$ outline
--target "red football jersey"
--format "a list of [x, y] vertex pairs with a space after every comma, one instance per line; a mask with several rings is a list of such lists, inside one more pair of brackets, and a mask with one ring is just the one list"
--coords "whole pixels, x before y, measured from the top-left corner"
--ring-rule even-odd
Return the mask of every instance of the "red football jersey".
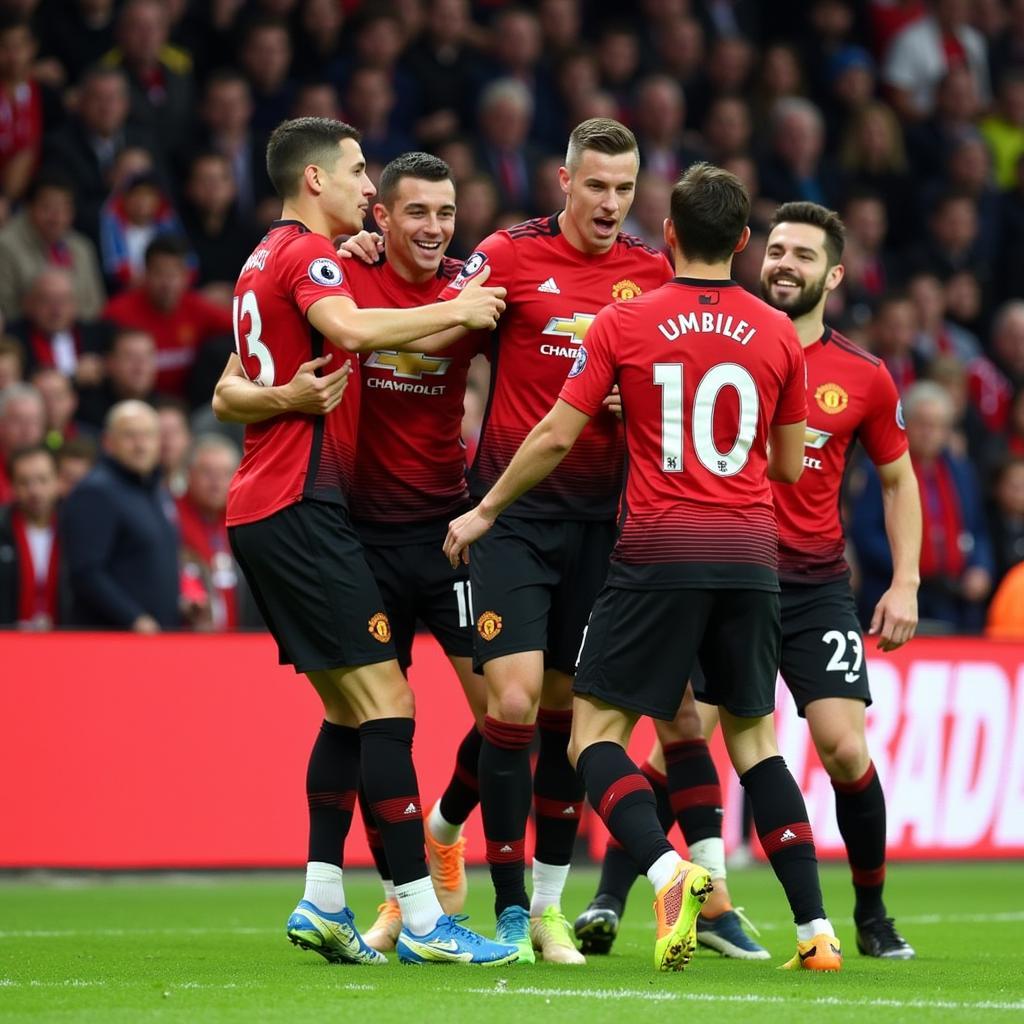
[[579, 410], [593, 416], [613, 383], [621, 388], [627, 450], [627, 474], [617, 543], [607, 582], [624, 587], [752, 587], [777, 590], [777, 530], [767, 471], [768, 427], [798, 422], [806, 416], [805, 367], [800, 342], [789, 319], [731, 282], [680, 278], [627, 304], [613, 305], [599, 314], [559, 396]]
[[[234, 326], [237, 349], [248, 378], [266, 387], [289, 382], [302, 363], [324, 354], [324, 338], [307, 322], [306, 312], [319, 298], [342, 295], [352, 298], [330, 240], [293, 220], [275, 222], [243, 266], [234, 291]], [[330, 366], [337, 370], [346, 359], [352, 363], [351, 383], [341, 404], [325, 417], [290, 412], [245, 427], [243, 459], [229, 489], [226, 524], [235, 525], [260, 520], [304, 498], [344, 504], [352, 481], [359, 407], [359, 359], [330, 344], [335, 357]]]
[[[419, 538], [416, 531], [433, 538], [437, 519], [449, 519], [468, 505], [465, 449], [460, 438], [469, 361], [489, 343], [489, 332], [471, 332], [444, 350], [430, 355], [412, 352], [380, 350], [362, 355], [362, 387], [355, 480], [349, 499], [350, 510], [364, 537], [376, 525], [374, 543], [408, 543]], [[367, 308], [404, 308], [431, 304], [462, 268], [461, 260], [443, 259], [436, 276], [419, 286], [403, 280], [387, 262], [370, 267], [356, 260], [346, 262], [346, 278], [359, 306]]]
[[[486, 265], [492, 269], [487, 284], [508, 288], [507, 307], [498, 324], [491, 369], [491, 388], [477, 453], [469, 476], [473, 497], [482, 497], [502, 473], [529, 432], [551, 409], [595, 315], [607, 305], [620, 303], [657, 288], [673, 275], [666, 257], [630, 235], [621, 234], [608, 254], [594, 256], [579, 251], [564, 238], [556, 215], [529, 221], [491, 234], [467, 260], [460, 275], [441, 295], [449, 299]], [[623, 443], [621, 425], [615, 416], [602, 410], [590, 421], [573, 450], [552, 475], [512, 505], [509, 514], [522, 517], [586, 520], [614, 519], [622, 480]]]
[[840, 515], [840, 493], [849, 450], [855, 440], [860, 440], [876, 466], [892, 462], [908, 450], [899, 398], [892, 376], [883, 363], [835, 331], [826, 328], [823, 338], [806, 348], [808, 423], [803, 475], [795, 485], [772, 483], [779, 529], [779, 576], [786, 582], [817, 582], [842, 576], [849, 570], [844, 557], [845, 540]]

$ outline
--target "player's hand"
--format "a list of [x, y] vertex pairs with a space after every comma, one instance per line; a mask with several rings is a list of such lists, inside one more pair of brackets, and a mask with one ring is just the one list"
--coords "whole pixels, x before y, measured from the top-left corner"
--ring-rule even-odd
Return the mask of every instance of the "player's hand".
[[450, 522], [443, 550], [453, 568], [457, 568], [460, 561], [469, 564], [469, 546], [485, 534], [491, 527], [495, 520], [484, 515], [479, 506]]
[[490, 275], [490, 266], [485, 267], [473, 278], [451, 302], [458, 304], [462, 315], [461, 323], [469, 330], [491, 330], [495, 328], [498, 320], [506, 305], [504, 301], [507, 291], [504, 287], [484, 287], [485, 283]]
[[347, 359], [340, 368], [324, 376], [318, 376], [316, 371], [330, 363], [333, 358], [333, 352], [323, 356], [306, 362], [301, 365], [290, 382], [285, 386], [288, 392], [289, 408], [293, 411], [313, 415], [326, 415], [340, 404], [349, 381], [351, 366]]
[[376, 264], [384, 250], [384, 239], [380, 234], [362, 230], [339, 244], [337, 248], [337, 254], [342, 259], [357, 258], [370, 265]]
[[611, 412], [621, 420], [622, 418], [622, 403], [619, 385], [615, 384], [612, 388], [610, 393], [602, 400], [602, 406]]
[[869, 635], [875, 635], [879, 637], [877, 648], [884, 652], [895, 650], [913, 637], [918, 622], [917, 595], [916, 587], [892, 585], [880, 598], [875, 608], [869, 628]]

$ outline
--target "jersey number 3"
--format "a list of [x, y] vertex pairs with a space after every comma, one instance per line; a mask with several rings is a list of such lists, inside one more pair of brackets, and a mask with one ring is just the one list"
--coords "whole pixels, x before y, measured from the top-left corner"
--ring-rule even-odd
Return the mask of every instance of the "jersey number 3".
[[[717, 476], [728, 477], [740, 472], [746, 464], [750, 448], [756, 435], [759, 406], [757, 387], [751, 375], [744, 367], [734, 363], [721, 363], [710, 368], [701, 379], [694, 394], [691, 430], [694, 450], [703, 467]], [[654, 364], [654, 384], [662, 388], [662, 471], [668, 473], [683, 472], [684, 432], [683, 395], [684, 367], [678, 363]], [[734, 388], [739, 400], [739, 426], [731, 447], [726, 452], [719, 451], [714, 438], [714, 424], [715, 408], [719, 395], [724, 388]]]
[[[271, 351], [261, 339], [262, 323], [255, 292], [249, 289], [240, 296], [235, 295], [233, 299], [233, 325], [235, 346], [246, 373], [255, 383], [271, 388], [275, 382], [275, 365]], [[259, 373], [253, 378], [249, 373], [247, 357], [254, 358], [259, 362]], [[244, 336], [244, 349], [243, 351], [241, 319], [246, 317], [249, 322], [249, 329]]]

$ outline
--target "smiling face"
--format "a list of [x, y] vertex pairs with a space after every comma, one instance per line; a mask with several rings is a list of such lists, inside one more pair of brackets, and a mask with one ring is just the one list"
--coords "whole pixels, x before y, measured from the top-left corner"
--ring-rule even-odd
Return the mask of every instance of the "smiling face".
[[823, 229], [809, 224], [784, 222], [777, 225], [769, 235], [761, 273], [761, 293], [764, 300], [794, 320], [816, 308], [826, 291], [831, 291], [838, 284], [841, 274], [838, 267], [829, 267], [825, 246], [825, 233]]
[[566, 202], [562, 227], [571, 243], [585, 252], [596, 254], [607, 252], [611, 249], [633, 202], [639, 165], [638, 154], [632, 151], [612, 155], [585, 148], [580, 154], [575, 168], [560, 167], [559, 178]]
[[412, 281], [424, 280], [435, 274], [455, 231], [455, 188], [451, 180], [433, 181], [412, 177], [403, 177], [399, 181], [389, 204], [377, 203], [374, 208], [374, 216], [385, 237], [388, 258], [400, 275]]

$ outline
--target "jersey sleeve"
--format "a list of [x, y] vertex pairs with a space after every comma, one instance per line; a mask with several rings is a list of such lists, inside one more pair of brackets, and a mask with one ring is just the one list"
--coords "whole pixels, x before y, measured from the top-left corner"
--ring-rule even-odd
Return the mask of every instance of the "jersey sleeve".
[[304, 316], [318, 299], [330, 296], [343, 296], [355, 300], [347, 279], [329, 240], [321, 235], [311, 233], [300, 236], [283, 248], [279, 255], [277, 270], [282, 290], [294, 301]]
[[495, 232], [484, 240], [480, 245], [465, 261], [459, 273], [440, 293], [438, 298], [443, 301], [452, 299], [488, 265], [491, 271], [487, 282], [487, 286], [508, 287], [515, 264], [515, 252], [512, 240], [505, 232]]
[[587, 415], [593, 416], [600, 410], [604, 399], [609, 393], [616, 379], [613, 341], [618, 329], [618, 309], [614, 306], [606, 306], [596, 317], [587, 332], [585, 342], [581, 344], [577, 355], [559, 395], [561, 399]]
[[885, 465], [900, 457], [908, 448], [900, 399], [895, 383], [884, 363], [879, 363], [870, 391], [864, 417], [858, 431], [858, 436], [874, 465]]
[[788, 357], [788, 367], [777, 406], [772, 421], [773, 425], [781, 426], [796, 423], [807, 418], [807, 369], [802, 347], [791, 323], [787, 320], [782, 329]]

